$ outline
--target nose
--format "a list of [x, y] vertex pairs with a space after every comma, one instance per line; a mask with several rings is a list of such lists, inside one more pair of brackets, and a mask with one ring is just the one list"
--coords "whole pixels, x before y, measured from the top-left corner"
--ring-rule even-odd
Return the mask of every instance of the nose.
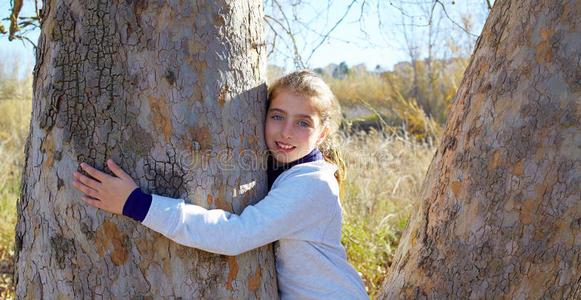
[[285, 122], [285, 123], [282, 129], [281, 133], [282, 137], [286, 139], [290, 139], [292, 136], [292, 123], [290, 122]]

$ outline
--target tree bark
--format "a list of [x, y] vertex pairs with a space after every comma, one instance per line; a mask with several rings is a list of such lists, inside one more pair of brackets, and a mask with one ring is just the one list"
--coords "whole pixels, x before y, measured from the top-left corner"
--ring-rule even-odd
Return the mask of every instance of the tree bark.
[[266, 194], [263, 131], [266, 96], [265, 82], [266, 66], [263, 31], [263, 9], [261, 1], [145, 1], [71, 0], [67, 1], [45, 1], [34, 76], [33, 110], [29, 139], [26, 146], [26, 159], [16, 232], [16, 294], [18, 298], [79, 299], [146, 298], [226, 299], [277, 298], [277, 290], [272, 247], [268, 246], [233, 257], [216, 255], [178, 245], [132, 220], [92, 208], [81, 201], [81, 194], [71, 186], [73, 172], [82, 161], [104, 170], [106, 158], [112, 158], [128, 171], [144, 191], [179, 198], [200, 205], [240, 213], [246, 205], [254, 203]]
[[581, 136], [580, 132], [581, 108], [581, 75], [580, 71], [581, 43], [581, 7], [576, 0], [528, 0], [524, 1], [497, 1], [488, 19], [459, 89], [438, 150], [428, 170], [419, 201], [419, 208], [409, 221], [379, 299], [548, 299], [581, 299]]

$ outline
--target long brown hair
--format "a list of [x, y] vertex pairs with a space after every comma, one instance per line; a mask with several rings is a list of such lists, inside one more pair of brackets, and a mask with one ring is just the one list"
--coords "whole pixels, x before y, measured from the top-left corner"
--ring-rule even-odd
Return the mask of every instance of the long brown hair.
[[279, 92], [285, 89], [289, 89], [298, 95], [308, 98], [319, 113], [323, 126], [327, 128], [328, 132], [325, 138], [318, 146], [319, 151], [322, 153], [326, 161], [336, 165], [338, 169], [335, 173], [335, 177], [339, 183], [340, 193], [340, 198], [343, 199], [343, 181], [346, 175], [346, 171], [344, 161], [341, 154], [338, 141], [337, 132], [342, 118], [341, 109], [338, 101], [327, 84], [317, 74], [307, 70], [300, 70], [286, 75], [280, 78], [269, 87], [268, 98], [269, 102], [277, 96]]

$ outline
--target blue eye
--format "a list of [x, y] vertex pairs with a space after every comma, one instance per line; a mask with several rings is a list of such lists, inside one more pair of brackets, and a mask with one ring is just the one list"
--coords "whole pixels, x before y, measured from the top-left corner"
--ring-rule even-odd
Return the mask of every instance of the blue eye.
[[308, 122], [304, 121], [300, 121], [298, 124], [299, 126], [304, 127], [309, 127], [310, 125]]
[[283, 120], [282, 116], [278, 115], [273, 115], [271, 118], [274, 120]]

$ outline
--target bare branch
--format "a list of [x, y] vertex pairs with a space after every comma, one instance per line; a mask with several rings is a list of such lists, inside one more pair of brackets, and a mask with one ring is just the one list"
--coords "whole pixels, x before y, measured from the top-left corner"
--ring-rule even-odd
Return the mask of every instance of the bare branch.
[[348, 40], [333, 36], [326, 36], [326, 34], [321, 32], [317, 31], [310, 26], [308, 26], [308, 23], [306, 23], [299, 21], [295, 21], [299, 24], [304, 27], [305, 30], [318, 36], [318, 38], [326, 38], [329, 40], [333, 40], [340, 41], [346, 43], [353, 43], [353, 41]]
[[486, 0], [487, 6], [490, 11], [492, 8], [492, 6], [490, 0]]
[[329, 36], [345, 18], [349, 12], [354, 3], [358, 1], [357, 0], [353, 0], [348, 6], [344, 14], [343, 15], [335, 24], [324, 36], [316, 47], [313, 48], [308, 58], [307, 59], [307, 63], [311, 58], [316, 50], [326, 41]]
[[436, 3], [441, 5], [442, 10], [448, 19], [456, 26], [461, 29], [466, 33], [471, 36], [476, 37], [478, 37], [478, 35], [474, 34], [473, 33], [468, 31], [466, 28], [459, 24], [451, 18], [448, 14], [444, 4], [439, 0], [434, 0], [434, 6]]
[[278, 35], [278, 33], [274, 28], [267, 17], [270, 17], [265, 15], [264, 19], [266, 24], [269, 26], [272, 31], [274, 35], [273, 39], [272, 46], [271, 50], [267, 53], [267, 57], [270, 57], [274, 51], [276, 47], [276, 42]]
[[[285, 32], [283, 33], [288, 36], [290, 34], [286, 27], [278, 20], [271, 17], [271, 16], [266, 15], [264, 16], [265, 22], [269, 27], [271, 29], [275, 36], [282, 36], [275, 28], [271, 22], [273, 22], [277, 25], [283, 29], [281, 30]], [[289, 46], [289, 45], [283, 38], [283, 40], [287, 46], [288, 48]]]
[[38, 0], [35, 0], [35, 15], [28, 17], [19, 17], [23, 4], [23, 0], [14, 0], [12, 3], [12, 11], [9, 17], [1, 20], [8, 20], [10, 24], [8, 32], [5, 27], [0, 23], [0, 34], [8, 34], [8, 41], [16, 40], [27, 41], [35, 48], [37, 47], [34, 42], [24, 35], [31, 31], [38, 29], [40, 26], [40, 11], [38, 8]]
[[436, 2], [435, 0], [431, 8], [430, 15], [428, 23], [430, 25], [432, 24], [433, 16], [436, 5], [437, 0]]
[[[393, 7], [400, 11], [400, 13], [406, 17], [410, 18], [414, 18], [414, 16], [410, 15], [400, 6], [395, 5], [393, 2], [388, 3]], [[381, 1], [378, 1], [378, 7], [380, 2]]]
[[273, 54], [276, 47], [276, 43], [278, 35], [276, 33], [273, 38], [272, 46], [271, 50], [267, 53], [267, 57], [271, 57], [272, 53]]
[[363, 0], [361, 4], [361, 6], [360, 15], [358, 20], [359, 22], [363, 22], [364, 21], [364, 17], [365, 7], [367, 3], [367, 1], [365, 0]]
[[286, 27], [280, 22], [277, 20], [271, 17], [269, 17], [270, 19], [275, 21], [288, 34], [292, 41], [293, 46], [294, 54], [295, 65], [301, 69], [307, 68], [306, 67], [299, 52], [296, 40], [288, 19], [284, 11], [278, 1], [279, 0], [273, 0], [273, 3], [277, 6], [283, 17], [286, 23]]
[[16, 39], [24, 41], [29, 42], [32, 47], [36, 50], [37, 47], [35, 43], [27, 37], [23, 35], [17, 35], [13, 36], [13, 39]]
[[18, 23], [18, 16], [22, 7], [23, 0], [14, 0], [13, 6], [12, 9], [12, 13], [10, 17], [9, 40], [10, 41], [12, 41], [15, 37], [15, 33], [19, 30]]
[[370, 36], [366, 28], [365, 19], [364, 20], [365, 8], [366, 4], [367, 6], [367, 1], [365, 0], [363, 0], [361, 4], [361, 6], [360, 15], [358, 20], [359, 24], [359, 29], [361, 33], [365, 36], [366, 40], [371, 40]]

